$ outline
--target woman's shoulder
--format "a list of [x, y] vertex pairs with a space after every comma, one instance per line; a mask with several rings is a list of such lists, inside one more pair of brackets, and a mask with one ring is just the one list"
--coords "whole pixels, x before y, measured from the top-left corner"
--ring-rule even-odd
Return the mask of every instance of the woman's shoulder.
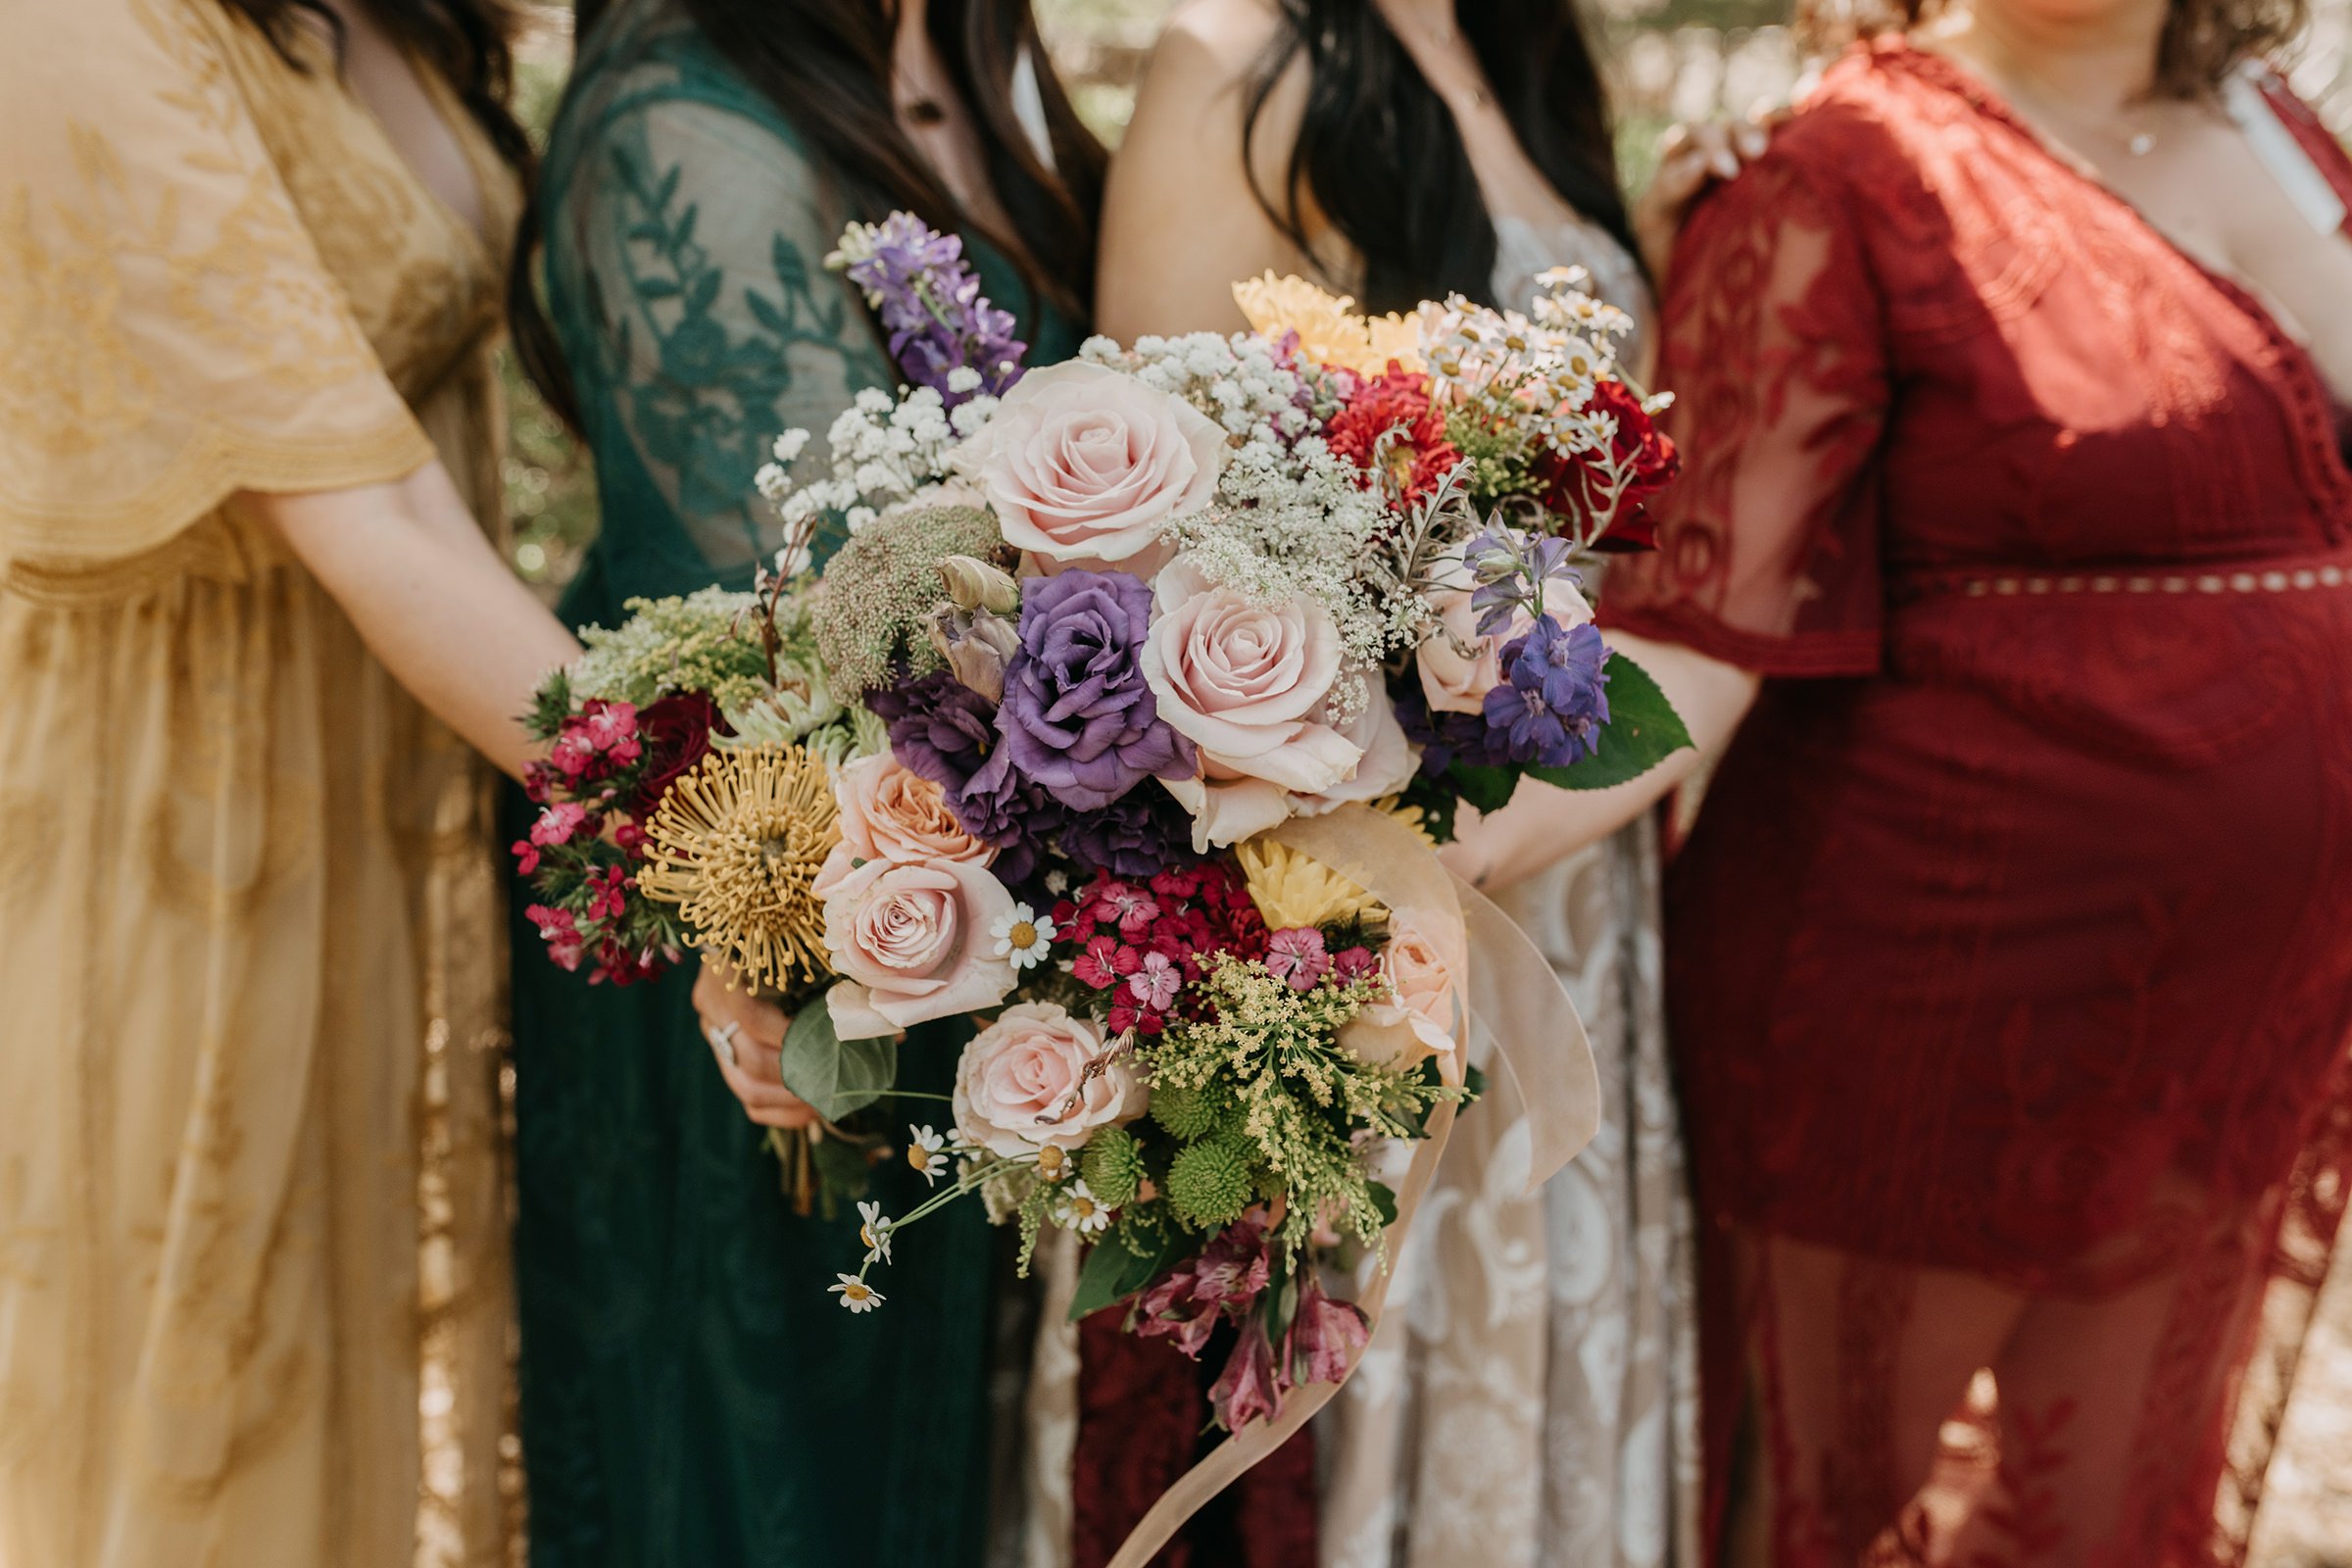
[[1835, 210], [1856, 202], [1861, 215], [1905, 191], [1920, 190], [1932, 140], [1948, 145], [1954, 133], [1972, 134], [1977, 114], [1939, 70], [1941, 61], [1899, 39], [1855, 44], [1828, 67], [1773, 136], [1767, 151], [1725, 187], [1735, 205], [1774, 204], [1792, 190], [1806, 193], [1818, 207]]
[[1205, 98], [1251, 80], [1291, 24], [1276, 0], [1184, 0], [1168, 19], [1154, 46], [1150, 69], [1153, 84], [1164, 93], [1171, 86], [1188, 85]]
[[582, 44], [582, 52], [550, 137], [550, 172], [571, 165], [583, 149], [640, 131], [650, 121], [725, 132], [731, 140], [749, 140], [783, 157], [797, 160], [805, 144], [790, 120], [712, 44], [675, 0], [623, 0]]

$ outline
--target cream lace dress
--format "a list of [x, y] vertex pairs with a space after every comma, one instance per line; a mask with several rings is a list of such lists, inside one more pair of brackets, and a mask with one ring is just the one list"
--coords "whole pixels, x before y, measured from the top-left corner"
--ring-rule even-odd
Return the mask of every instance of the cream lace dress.
[[[399, 691], [322, 590], [225, 502], [237, 491], [328, 489], [391, 480], [439, 456], [486, 520], [495, 510], [497, 427], [486, 347], [496, 327], [502, 258], [421, 186], [323, 54], [300, 74], [213, 0], [15, 0], [0, 60], [0, 1563], [9, 1568], [369, 1568], [496, 1560], [506, 1529], [497, 1466], [508, 1312], [494, 1096], [502, 959], [481, 778], [468, 755]], [[453, 103], [442, 105], [479, 173], [491, 234], [511, 222], [513, 191]]]
[[[1696, 1568], [1696, 1370], [1691, 1228], [1663, 1025], [1656, 831], [1646, 820], [1500, 893], [1497, 901], [1552, 962], [1588, 1030], [1600, 1078], [1602, 1121], [1594, 1142], [1533, 1200], [1522, 1198], [1528, 1142], [1494, 1106], [1462, 1114], [1397, 1268], [1384, 1319], [1359, 1370], [1318, 1419], [1323, 1568]], [[1525, 309], [1538, 272], [1560, 264], [1586, 267], [1596, 293], [1648, 322], [1648, 291], [1631, 258], [1599, 227], [1581, 221], [1541, 225], [1499, 216], [1495, 300]]]

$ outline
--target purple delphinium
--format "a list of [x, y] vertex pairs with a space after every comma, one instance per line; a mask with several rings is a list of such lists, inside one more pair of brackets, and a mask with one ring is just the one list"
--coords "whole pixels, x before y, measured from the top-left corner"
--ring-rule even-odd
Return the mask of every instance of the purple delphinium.
[[1153, 693], [1143, 677], [1138, 656], [1149, 629], [1152, 595], [1147, 584], [1127, 572], [1072, 570], [1029, 581], [1020, 611], [1019, 646], [1005, 664], [1004, 698], [995, 721], [1014, 768], [1075, 811], [1102, 810], [1149, 777], [1188, 777], [1198, 765], [1192, 745], [1158, 717]]
[[1544, 584], [1555, 579], [1575, 584], [1578, 575], [1569, 564], [1569, 543], [1557, 537], [1495, 525], [1473, 538], [1464, 546], [1464, 561], [1476, 582], [1470, 605], [1480, 613], [1476, 628], [1481, 636], [1494, 636], [1506, 628], [1517, 612], [1540, 617]]
[[1609, 716], [1604, 664], [1610, 654], [1597, 629], [1588, 623], [1565, 629], [1546, 616], [1538, 618], [1529, 631], [1502, 650], [1507, 678], [1484, 699], [1483, 715], [1491, 736], [1497, 737], [1511, 762], [1563, 768], [1592, 755]]
[[[1016, 339], [1014, 318], [980, 295], [980, 282], [963, 259], [961, 238], [933, 230], [903, 211], [874, 225], [846, 234], [841, 258], [847, 277], [862, 290], [889, 336], [891, 356], [910, 382], [937, 390], [951, 409], [977, 391], [999, 395], [1016, 379], [1027, 347]], [[951, 385], [951, 371], [967, 368], [979, 374], [978, 386], [960, 390]]]

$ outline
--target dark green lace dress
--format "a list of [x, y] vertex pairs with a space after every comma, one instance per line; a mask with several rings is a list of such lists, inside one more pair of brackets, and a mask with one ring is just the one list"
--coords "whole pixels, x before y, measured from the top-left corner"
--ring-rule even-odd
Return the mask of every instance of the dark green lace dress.
[[[806, 1568], [835, 1564], [948, 1568], [979, 1562], [987, 1531], [986, 1322], [994, 1241], [975, 1205], [963, 1205], [902, 1241], [880, 1313], [851, 1317], [826, 1288], [860, 1259], [854, 1220], [796, 1219], [779, 1195], [776, 1164], [717, 1074], [690, 1004], [691, 965], [655, 984], [616, 990], [555, 969], [527, 925], [514, 929], [522, 1411], [534, 1568]], [[628, 596], [681, 594], [716, 581], [742, 587], [776, 540], [751, 482], [776, 433], [795, 425], [822, 434], [859, 389], [895, 381], [861, 300], [820, 264], [852, 209], [782, 119], [661, 0], [633, 0], [590, 37], [545, 163], [549, 304], [585, 419], [602, 497], [603, 530], [564, 605], [574, 623], [616, 623]], [[911, 1205], [916, 1177], [894, 1163], [879, 1194], [893, 1212]], [[1072, 335], [1051, 324], [1036, 329], [1031, 364], [1066, 354]], [[944, 1090], [953, 1066], [944, 1050], [912, 1069]], [[993, 296], [1010, 304], [1016, 292], [980, 257]], [[944, 1123], [944, 1104], [912, 1102], [911, 1119]]]

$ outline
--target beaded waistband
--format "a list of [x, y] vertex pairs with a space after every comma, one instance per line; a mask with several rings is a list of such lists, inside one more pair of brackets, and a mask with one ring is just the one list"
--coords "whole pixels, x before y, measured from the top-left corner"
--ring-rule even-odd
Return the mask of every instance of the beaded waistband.
[[2352, 585], [2352, 552], [2331, 552], [2324, 555], [2185, 567], [2064, 571], [1948, 570], [1903, 574], [1896, 588], [1896, 598], [1903, 600], [1948, 597], [1990, 598], [2066, 596], [2279, 594], [2341, 589]]

